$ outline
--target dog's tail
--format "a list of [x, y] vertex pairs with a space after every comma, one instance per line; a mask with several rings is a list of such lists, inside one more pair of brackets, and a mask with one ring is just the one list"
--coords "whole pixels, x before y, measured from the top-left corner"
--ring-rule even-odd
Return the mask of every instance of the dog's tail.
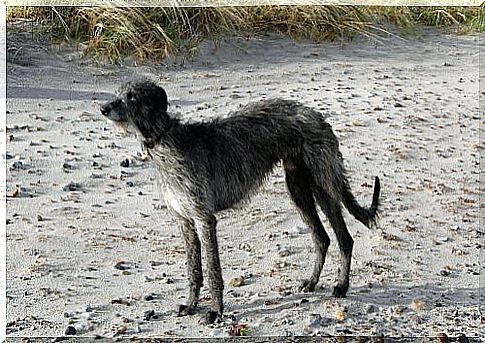
[[371, 206], [369, 208], [365, 208], [359, 205], [357, 201], [353, 195], [348, 184], [344, 187], [343, 198], [343, 202], [345, 206], [352, 215], [366, 226], [370, 228], [375, 224], [378, 214], [379, 201], [380, 189], [380, 180], [376, 175], [375, 180], [373, 198]]

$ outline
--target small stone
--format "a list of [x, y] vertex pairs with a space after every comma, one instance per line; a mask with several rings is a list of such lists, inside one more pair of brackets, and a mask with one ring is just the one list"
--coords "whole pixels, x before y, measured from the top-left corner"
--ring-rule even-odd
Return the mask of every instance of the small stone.
[[7, 193], [7, 197], [17, 197], [19, 194], [19, 188], [16, 188], [11, 191]]
[[335, 317], [337, 321], [344, 321], [345, 319], [345, 314], [343, 310], [339, 308], [338, 308], [335, 313]]
[[287, 247], [283, 247], [278, 250], [278, 255], [281, 257], [285, 257], [291, 255], [291, 252], [289, 248]]
[[65, 331], [65, 335], [74, 335], [78, 332], [77, 331], [74, 326], [67, 326]]
[[79, 183], [71, 182], [69, 183], [63, 187], [63, 191], [75, 191], [80, 189], [81, 187], [81, 185]]
[[240, 244], [239, 245], [238, 249], [248, 252], [252, 252], [253, 249], [252, 248], [250, 244], [245, 242]]
[[244, 285], [244, 279], [241, 275], [240, 277], [236, 277], [231, 279], [229, 282], [229, 286], [234, 287], [239, 287], [243, 285]]
[[155, 311], [153, 310], [146, 310], [148, 311], [144, 311], [143, 315], [143, 319], [146, 321], [148, 321], [153, 317], [155, 316]]
[[125, 334], [127, 331], [127, 327], [125, 326], [119, 326], [116, 331], [117, 334]]
[[418, 299], [413, 299], [410, 306], [412, 310], [417, 311], [423, 310], [425, 306], [424, 302]]
[[446, 270], [441, 270], [440, 273], [440, 275], [446, 277], [450, 275], [451, 273], [450, 271]]
[[375, 312], [376, 310], [375, 306], [371, 304], [368, 304], [365, 309], [366, 313], [369, 314]]
[[127, 187], [133, 187], [134, 185], [135, 184], [131, 181], [127, 181], [126, 184]]
[[443, 243], [447, 242], [449, 241], [449, 237], [445, 236], [441, 236], [443, 237], [438, 237], [437, 240], [438, 242]]
[[111, 300], [111, 304], [120, 304], [128, 306], [132, 305], [131, 304], [131, 302], [125, 299], [119, 298], [115, 298]]
[[11, 165], [10, 170], [21, 170], [25, 169], [25, 165], [20, 161], [14, 161]]
[[401, 315], [404, 310], [404, 307], [400, 305], [396, 305], [394, 308], [394, 314], [399, 315]]
[[66, 162], [64, 163], [63, 163], [62, 167], [65, 171], [68, 170], [72, 170], [73, 168], [73, 166]]
[[130, 166], [130, 160], [127, 158], [123, 159], [120, 163], [120, 166], [126, 168]]
[[127, 264], [127, 262], [123, 261], [119, 261], [121, 262], [116, 263], [114, 266], [115, 269], [122, 270], [122, 271], [126, 270], [130, 268]]

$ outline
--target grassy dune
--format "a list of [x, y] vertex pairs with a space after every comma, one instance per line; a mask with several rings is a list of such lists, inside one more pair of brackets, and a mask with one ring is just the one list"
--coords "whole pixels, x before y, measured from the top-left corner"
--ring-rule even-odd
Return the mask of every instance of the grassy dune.
[[258, 6], [254, 7], [184, 8], [138, 8], [116, 7], [10, 7], [7, 11], [8, 20], [24, 18], [38, 22], [43, 33], [48, 33], [53, 39], [86, 44], [88, 54], [114, 62], [125, 56], [131, 55], [139, 59], [151, 58], [160, 59], [175, 53], [196, 54], [198, 43], [204, 38], [216, 38], [225, 35], [242, 35], [248, 37], [270, 31], [278, 32], [296, 39], [309, 39], [316, 42], [338, 39], [349, 39], [358, 34], [377, 37], [383, 24], [392, 24], [411, 34], [417, 24], [446, 27], [463, 32], [484, 31], [485, 25], [482, 7], [447, 7], [319, 6]]

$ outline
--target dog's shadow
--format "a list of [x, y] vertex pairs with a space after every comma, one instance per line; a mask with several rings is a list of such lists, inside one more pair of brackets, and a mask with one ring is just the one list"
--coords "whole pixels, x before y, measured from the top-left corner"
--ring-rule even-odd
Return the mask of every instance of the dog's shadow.
[[371, 288], [365, 286], [351, 287], [346, 298], [336, 298], [331, 295], [331, 287], [318, 288], [312, 293], [296, 293], [278, 298], [277, 302], [272, 302], [269, 296], [265, 296], [249, 303], [231, 305], [227, 307], [227, 314], [238, 318], [246, 318], [253, 315], [275, 315], [283, 310], [301, 308], [304, 313], [318, 305], [320, 309], [327, 303], [350, 303], [349, 307], [362, 307], [372, 305], [377, 308], [383, 308], [401, 305], [411, 307], [414, 301], [419, 300], [423, 303], [423, 311], [440, 307], [444, 309], [458, 305], [467, 306], [478, 306], [480, 302], [479, 288], [471, 288], [444, 287], [433, 283], [425, 283], [418, 285], [410, 285], [404, 286], [396, 284], [390, 285], [375, 285]]

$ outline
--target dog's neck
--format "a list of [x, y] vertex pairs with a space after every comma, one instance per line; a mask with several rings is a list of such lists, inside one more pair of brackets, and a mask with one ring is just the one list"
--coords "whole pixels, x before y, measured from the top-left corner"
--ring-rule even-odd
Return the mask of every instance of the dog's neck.
[[156, 145], [160, 144], [167, 139], [173, 129], [181, 125], [180, 120], [169, 115], [165, 114], [160, 120], [153, 124], [149, 133], [144, 135], [142, 133], [142, 142], [143, 146], [147, 149], [153, 149]]

